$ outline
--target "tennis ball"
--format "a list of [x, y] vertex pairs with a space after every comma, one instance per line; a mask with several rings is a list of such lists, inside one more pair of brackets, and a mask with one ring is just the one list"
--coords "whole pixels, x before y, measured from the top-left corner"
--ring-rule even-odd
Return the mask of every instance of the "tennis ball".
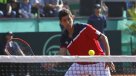
[[89, 50], [88, 53], [90, 56], [95, 55], [95, 51], [93, 50]]

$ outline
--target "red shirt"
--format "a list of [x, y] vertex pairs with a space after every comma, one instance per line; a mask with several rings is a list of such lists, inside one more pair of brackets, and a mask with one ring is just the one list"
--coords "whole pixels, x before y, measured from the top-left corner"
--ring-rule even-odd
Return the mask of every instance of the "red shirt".
[[104, 55], [104, 53], [101, 47], [100, 46], [99, 42], [98, 40], [101, 34], [99, 31], [92, 27], [92, 25], [84, 24], [75, 24], [74, 27], [74, 32], [72, 38], [70, 38], [69, 39], [67, 30], [63, 31], [65, 32], [63, 33], [60, 41], [61, 41], [61, 47], [66, 47], [68, 50], [71, 56], [72, 55], [77, 55], [86, 56], [90, 55], [88, 53], [89, 50], [93, 50], [95, 51], [95, 55]]

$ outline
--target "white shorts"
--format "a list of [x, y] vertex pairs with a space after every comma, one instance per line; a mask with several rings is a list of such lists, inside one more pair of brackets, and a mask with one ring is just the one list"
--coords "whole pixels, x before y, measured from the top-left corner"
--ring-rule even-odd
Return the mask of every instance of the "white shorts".
[[66, 73], [65, 72], [65, 76], [111, 76], [109, 68], [105, 68], [105, 63], [101, 63], [103, 62], [99, 63], [93, 64], [82, 65], [77, 63], [73, 63]]

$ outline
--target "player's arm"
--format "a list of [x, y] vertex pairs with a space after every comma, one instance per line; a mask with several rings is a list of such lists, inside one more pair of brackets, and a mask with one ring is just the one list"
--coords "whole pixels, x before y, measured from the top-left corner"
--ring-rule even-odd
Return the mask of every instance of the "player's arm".
[[105, 53], [106, 55], [110, 55], [110, 51], [109, 42], [107, 36], [105, 36], [105, 35], [101, 33], [99, 38], [100, 42], [101, 40], [103, 44], [105, 49]]
[[63, 47], [61, 48], [60, 49], [58, 53], [58, 55], [66, 55], [67, 51], [67, 48]]
[[7, 49], [4, 50], [5, 54], [10, 55], [11, 55]]
[[[102, 41], [105, 48], [106, 53], [104, 54], [109, 55], [110, 55], [110, 49], [109, 42], [107, 36], [103, 35], [105, 34], [100, 34], [100, 40]], [[107, 63], [106, 62], [105, 68], [108, 67], [110, 67], [111, 71], [115, 71], [115, 65], [111, 62]]]

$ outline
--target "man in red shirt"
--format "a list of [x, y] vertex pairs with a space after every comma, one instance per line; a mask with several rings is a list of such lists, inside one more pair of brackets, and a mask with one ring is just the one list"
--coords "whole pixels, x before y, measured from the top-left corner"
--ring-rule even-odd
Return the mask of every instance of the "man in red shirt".
[[[61, 43], [60, 48], [59, 54], [62, 55], [66, 55], [67, 50], [69, 51], [70, 55], [87, 56], [89, 56], [88, 52], [89, 50], [93, 50], [95, 51], [95, 55], [110, 55], [110, 49], [108, 41], [108, 38], [103, 34], [94, 28], [93, 29], [92, 25], [86, 24], [81, 24], [77, 23], [75, 24], [73, 23], [74, 19], [74, 17], [68, 9], [64, 9], [59, 12], [59, 17], [60, 23], [64, 28], [65, 29], [61, 37], [60, 42]], [[113, 71], [115, 68], [114, 64], [110, 62], [111, 63], [105, 63], [101, 62], [97, 63], [93, 63], [87, 62], [89, 63], [73, 63], [66, 73], [65, 76], [84, 76], [88, 75], [95, 76], [111, 76], [110, 73], [110, 71], [108, 67], [111, 67]], [[103, 48], [101, 48], [98, 40], [101, 40], [103, 42], [105, 49], [105, 54], [102, 49]]]

